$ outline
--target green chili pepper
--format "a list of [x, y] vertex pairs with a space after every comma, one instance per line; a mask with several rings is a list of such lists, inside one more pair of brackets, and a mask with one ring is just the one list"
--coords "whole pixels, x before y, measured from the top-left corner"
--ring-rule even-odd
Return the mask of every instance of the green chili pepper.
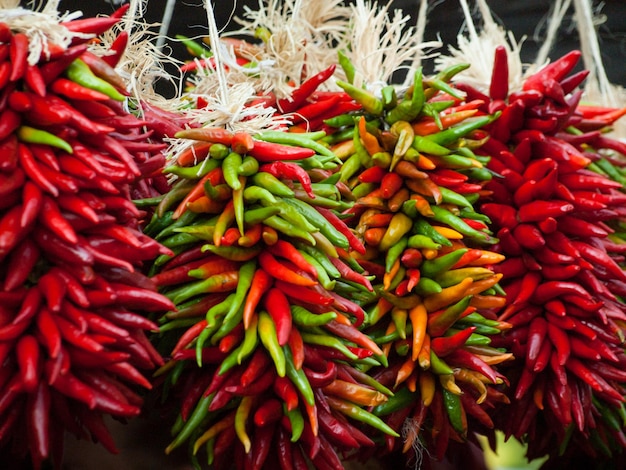
[[[340, 177], [340, 181], [345, 183], [353, 176], [357, 173], [361, 167], [362, 163], [361, 164], [362, 159], [358, 152], [355, 152], [347, 159], [342, 166], [341, 170], [339, 171]], [[361, 146], [362, 151], [366, 150]]]
[[237, 364], [241, 364], [244, 360], [254, 352], [258, 344], [259, 340], [257, 332], [258, 324], [258, 317], [254, 314], [251, 319], [247, 329], [245, 330], [244, 337], [237, 354]]
[[244, 190], [243, 195], [246, 202], [252, 203], [261, 201], [263, 205], [268, 206], [276, 203], [276, 198], [271, 192], [264, 188], [259, 186], [253, 185], [248, 185]]
[[462, 195], [446, 187], [440, 186], [439, 189], [442, 196], [442, 202], [448, 204], [452, 204], [461, 207], [472, 208], [471, 203]]
[[460, 138], [477, 129], [483, 128], [488, 124], [492, 122], [500, 116], [501, 112], [499, 111], [490, 116], [483, 116], [476, 118], [472, 118], [468, 119], [462, 123], [439, 132], [422, 137], [429, 141], [442, 146], [450, 145], [451, 144]]
[[[182, 233], [176, 233], [161, 241], [161, 244], [169, 248], [172, 248], [190, 244], [198, 241], [202, 239], [189, 232], [185, 233], [181, 232]], [[177, 231], [183, 229], [183, 228], [177, 229]]]
[[338, 52], [338, 60], [339, 64], [344, 72], [345, 76], [348, 83], [353, 84], [356, 71], [354, 65], [350, 60], [348, 56], [340, 49]]
[[296, 198], [291, 199], [283, 199], [284, 202], [293, 207], [307, 220], [323, 234], [334, 246], [349, 249], [349, 242], [345, 235], [340, 232], [319, 212], [309, 204]]
[[350, 83], [338, 80], [337, 79], [336, 85], [343, 89], [343, 90], [362, 106], [365, 111], [375, 116], [381, 116], [384, 110], [383, 102], [367, 90], [357, 87]]
[[197, 220], [199, 222], [202, 220], [199, 215], [194, 213], [190, 211], [186, 211], [177, 219], [174, 220], [172, 217], [172, 222], [165, 227], [158, 233], [153, 237], [159, 241], [166, 238], [172, 234], [176, 233], [176, 229], [187, 226], [189, 226]]
[[430, 357], [431, 361], [430, 362], [430, 369], [434, 374], [439, 375], [448, 375], [453, 374], [453, 369], [440, 358], [439, 358], [435, 352], [431, 348]]
[[436, 243], [441, 245], [450, 247], [452, 244], [450, 240], [449, 240], [434, 229], [426, 219], [422, 218], [419, 218], [414, 222], [413, 231], [418, 234], [424, 235], [429, 238]]
[[360, 407], [352, 403], [333, 397], [329, 396], [327, 400], [331, 408], [342, 413], [351, 418], [373, 427], [388, 435], [395, 437], [399, 437], [401, 436], [383, 421], [375, 415]]
[[[302, 249], [298, 249], [302, 255], [307, 261], [310, 264], [316, 269], [317, 273], [317, 279], [320, 284], [325, 289], [329, 290], [333, 290], [336, 284], [336, 280], [331, 280], [328, 273], [325, 268], [322, 264], [318, 262], [318, 259]], [[327, 262], [329, 258], [325, 258]], [[330, 262], [332, 267], [336, 269]]]
[[409, 122], [414, 120], [419, 114], [424, 104], [425, 99], [422, 80], [423, 79], [422, 68], [418, 67], [414, 75], [411, 100], [406, 99], [396, 105], [397, 106], [389, 111], [385, 117], [385, 119], [390, 125], [401, 120]]
[[421, 296], [426, 296], [440, 293], [442, 291], [442, 287], [439, 283], [434, 280], [424, 276], [421, 276], [417, 284], [412, 291]]
[[304, 426], [305, 424], [303, 415], [297, 407], [291, 410], [286, 409], [288, 408], [283, 403], [283, 411], [284, 415], [288, 417], [291, 427], [291, 437], [290, 441], [293, 443], [297, 442], [300, 438], [304, 430]]
[[367, 168], [372, 166], [371, 156], [361, 141], [358, 126], [355, 126], [352, 135], [355, 152], [355, 155], [357, 155], [360, 165]]
[[202, 251], [204, 252], [208, 251], [229, 260], [238, 261], [247, 261], [257, 256], [261, 250], [261, 247], [256, 246], [252, 247], [228, 246], [217, 246], [210, 244], [206, 244], [202, 246]]
[[124, 95], [117, 90], [112, 84], [96, 76], [85, 62], [80, 59], [76, 59], [70, 63], [65, 72], [67, 77], [74, 82], [82, 86], [102, 93], [106, 95], [110, 98], [116, 101], [123, 101], [126, 99]]
[[335, 349], [339, 351], [346, 356], [349, 360], [357, 360], [358, 356], [351, 352], [341, 340], [336, 337], [325, 334], [316, 334], [308, 332], [301, 332], [302, 339], [306, 343], [314, 344], [329, 347]]
[[262, 343], [272, 359], [275, 365], [276, 370], [278, 377], [284, 377], [286, 373], [286, 359], [283, 349], [279, 344], [275, 325], [270, 315], [264, 311], [260, 311], [258, 314], [258, 334]]
[[393, 108], [397, 105], [398, 101], [395, 87], [391, 85], [387, 85], [381, 89], [381, 95], [384, 109], [389, 110]]
[[[297, 227], [308, 232], [314, 232], [319, 231], [317, 227], [298, 207], [290, 202], [298, 200], [295, 198], [277, 198], [273, 205], [275, 207], [279, 207], [281, 217]], [[262, 205], [263, 201], [261, 201]]]
[[259, 164], [257, 160], [253, 157], [249, 155], [247, 155], [243, 158], [242, 162], [237, 171], [239, 175], [247, 176], [251, 176], [258, 172]]
[[264, 219], [264, 224], [288, 236], [302, 240], [313, 245], [316, 243], [310, 232], [297, 226], [286, 220], [278, 215], [274, 215]]
[[475, 229], [470, 226], [459, 217], [456, 216], [446, 209], [440, 206], [433, 205], [431, 207], [433, 214], [431, 217], [436, 221], [445, 224], [464, 235], [473, 239], [484, 243], [493, 244], [497, 243], [499, 240], [491, 236], [484, 232]]
[[286, 370], [286, 374], [287, 376], [298, 390], [305, 401], [308, 405], [313, 406], [315, 405], [315, 399], [313, 391], [304, 371], [302, 368], [298, 369], [294, 365], [292, 352], [287, 344], [283, 348], [283, 357], [285, 358]]
[[211, 171], [219, 166], [219, 161], [215, 159], [209, 158], [203, 160], [196, 165], [189, 167], [183, 167], [175, 165], [171, 165], [164, 168], [163, 173], [168, 174], [173, 174], [179, 177], [189, 179], [197, 179], [201, 178]]
[[243, 318], [243, 306], [242, 306], [232, 314], [227, 313], [222, 320], [220, 325], [211, 338], [211, 342], [214, 346], [220, 340], [227, 335], [239, 324], [240, 324]]
[[274, 195], [288, 198], [290, 197], [294, 197], [294, 192], [286, 185], [280, 181], [280, 180], [269, 173], [265, 172], [258, 172], [251, 177], [254, 184], [263, 188], [267, 190]]
[[[337, 279], [341, 277], [341, 274], [328, 258], [321, 250], [316, 247], [299, 243], [297, 246], [300, 251], [309, 255], [322, 268], [321, 271], [325, 271], [331, 279]], [[320, 269], [318, 269], [319, 274]]]
[[213, 56], [213, 53], [208, 49], [184, 35], [176, 35], [175, 38], [181, 41], [191, 55], [201, 58], [208, 58]]
[[275, 206], [262, 207], [250, 208], [245, 211], [244, 216], [244, 222], [249, 225], [254, 225], [258, 223], [264, 223], [269, 217], [274, 216], [280, 213], [280, 209]]
[[403, 387], [398, 390], [385, 402], [372, 408], [372, 414], [380, 417], [385, 416], [404, 408], [415, 402], [417, 392], [411, 392], [407, 387]]
[[331, 127], [337, 128], [341, 128], [346, 126], [350, 126], [354, 125], [354, 118], [359, 114], [347, 113], [323, 120], [325, 124]]
[[412, 147], [419, 152], [437, 156], [439, 157], [447, 155], [451, 153], [450, 149], [435, 142], [426, 138], [426, 136], [415, 135], [413, 140]]
[[470, 179], [478, 181], [491, 181], [497, 174], [488, 168], [484, 167], [480, 168], [476, 167], [471, 168], [463, 169], [462, 173], [469, 177]]
[[293, 321], [300, 326], [305, 327], [322, 326], [335, 319], [337, 316], [336, 312], [331, 311], [321, 314], [315, 314], [303, 307], [298, 305], [292, 305], [290, 309], [292, 314]]
[[464, 413], [459, 395], [453, 393], [444, 388], [442, 388], [444, 406], [451, 424], [454, 429], [463, 436], [465, 436], [467, 432], [467, 428], [464, 416]]
[[239, 180], [239, 175], [238, 173], [239, 167], [242, 163], [242, 158], [240, 154], [235, 152], [230, 152], [228, 156], [222, 161], [222, 168], [224, 179], [229, 186], [234, 190], [241, 188], [241, 184]]
[[49, 132], [24, 125], [22, 125], [16, 130], [16, 134], [19, 141], [27, 143], [36, 144], [48, 145], [52, 147], [58, 148], [72, 155], [73, 150], [70, 144], [61, 138]]
[[444, 254], [432, 259], [424, 259], [420, 267], [420, 271], [424, 276], [432, 278], [448, 270], [459, 261], [462, 256], [467, 253], [468, 249], [466, 248], [461, 248]]
[[164, 453], [169, 454], [175, 449], [188, 439], [200, 424], [209, 414], [209, 406], [215, 395], [214, 393], [207, 396], [203, 396], [198, 402], [194, 410], [191, 414], [181, 430], [170, 444], [166, 448]]

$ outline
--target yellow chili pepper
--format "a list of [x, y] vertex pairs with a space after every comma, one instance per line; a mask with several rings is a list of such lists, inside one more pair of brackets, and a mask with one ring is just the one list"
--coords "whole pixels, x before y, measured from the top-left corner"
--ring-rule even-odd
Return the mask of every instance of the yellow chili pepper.
[[447, 238], [451, 240], [458, 240], [463, 239], [463, 235], [459, 232], [451, 228], [443, 226], [438, 226], [434, 225], [433, 227], [438, 233]]
[[193, 454], [195, 455], [198, 451], [200, 447], [206, 442], [215, 437], [223, 431], [233, 426], [235, 420], [235, 416], [236, 412], [233, 411], [212, 426], [199, 437], [195, 440], [193, 447]]
[[392, 246], [398, 242], [403, 236], [409, 232], [413, 224], [413, 220], [401, 212], [397, 212], [393, 216], [386, 231], [379, 244], [379, 250], [386, 251]]
[[478, 374], [484, 377], [483, 375], [474, 373], [474, 372], [464, 368], [459, 368], [454, 370], [454, 376], [456, 380], [467, 383], [473, 386], [475, 390], [479, 393], [479, 397], [475, 400], [479, 404], [483, 403], [487, 396], [487, 390], [486, 386], [484, 382], [478, 378]]
[[436, 388], [436, 383], [435, 378], [433, 374], [427, 371], [420, 373], [419, 379], [419, 383], [421, 399], [424, 406], [430, 406], [434, 397]]
[[255, 396], [243, 396], [238, 406], [235, 415], [234, 424], [236, 435], [244, 446], [246, 454], [250, 452], [251, 448], [251, 441], [246, 429], [246, 423], [251, 411], [252, 406], [254, 402]]
[[432, 312], [448, 306], [460, 300], [467, 295], [466, 293], [474, 281], [471, 277], [467, 277], [457, 284], [443, 289], [440, 293], [435, 294], [428, 296], [424, 299], [424, 304], [428, 312]]
[[439, 376], [439, 380], [443, 388], [452, 394], [459, 395], [463, 393], [457, 383], [456, 385], [455, 379], [453, 374], [444, 374]]

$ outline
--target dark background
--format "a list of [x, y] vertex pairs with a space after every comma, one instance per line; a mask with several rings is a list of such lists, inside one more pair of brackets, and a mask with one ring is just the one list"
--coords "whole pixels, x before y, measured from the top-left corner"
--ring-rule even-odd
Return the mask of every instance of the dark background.
[[[173, 455], [165, 456], [163, 450], [169, 441], [168, 431], [174, 418], [160, 416], [155, 411], [124, 426], [114, 422], [109, 423], [116, 442], [121, 452], [117, 457], [110, 454], [101, 447], [87, 442], [78, 442], [69, 436], [67, 443], [64, 470], [106, 470], [114, 468], [118, 470], [190, 470], [191, 466], [187, 458], [185, 446]], [[514, 34], [518, 40], [524, 35], [528, 36], [522, 49], [522, 60], [531, 63], [542, 42], [544, 30], [539, 28], [548, 13], [551, 2], [544, 0], [493, 0], [488, 2], [497, 20]], [[607, 20], [598, 27], [603, 58], [609, 79], [614, 83], [626, 86], [626, 0], [605, 0], [601, 11]], [[440, 0], [435, 2], [429, 15], [425, 41], [435, 39], [439, 36], [445, 45], [456, 45], [456, 37], [463, 22], [461, 10], [457, 0]], [[167, 36], [173, 37], [176, 33], [191, 36], [206, 34], [206, 15], [203, 9], [203, 0], [179, 0], [176, 5], [173, 20]], [[115, 8], [109, 0], [60, 0], [60, 11], [82, 10], [86, 18], [100, 13], [109, 14]], [[573, 49], [579, 49], [578, 34], [572, 19], [567, 19], [561, 27], [551, 57], [557, 58]], [[244, 4], [253, 7], [258, 5], [258, 0], [216, 0], [216, 18], [218, 26], [229, 28], [228, 21], [232, 14], [242, 15]], [[167, 0], [149, 0], [145, 22], [157, 23], [161, 20]], [[417, 12], [418, 0], [392, 0], [392, 8], [402, 8], [408, 15]], [[182, 46], [174, 42], [168, 42], [174, 57], [183, 60], [188, 57]], [[0, 467], [21, 468], [3, 460], [0, 455]], [[237, 26], [231, 22], [230, 29]], [[368, 468], [381, 468], [376, 465]]]
[[[545, 32], [545, 18], [549, 13], [552, 2], [548, 0], [487, 0], [497, 21], [513, 32], [518, 41], [522, 36], [527, 36], [522, 48], [522, 58], [524, 62], [532, 62], [544, 38]], [[608, 77], [612, 83], [626, 86], [626, 0], [604, 0], [603, 2], [594, 1], [605, 21], [598, 26], [600, 46]], [[429, 13], [425, 41], [432, 40], [439, 36], [445, 45], [455, 45], [457, 35], [463, 23], [462, 12], [458, 0], [437, 0], [428, 2], [432, 5]], [[203, 9], [204, 0], [177, 0], [168, 36], [179, 34], [190, 36], [207, 34], [206, 15]], [[252, 8], [259, 6], [258, 0], [213, 0], [218, 28], [232, 29], [238, 25], [228, 19], [233, 15], [241, 16], [246, 5]], [[573, 7], [561, 26], [550, 57], [557, 58], [569, 51], [580, 48], [578, 33], [572, 19]], [[82, 10], [85, 16], [92, 16], [98, 13], [110, 13], [121, 0], [60, 0], [60, 11]], [[160, 22], [165, 9], [166, 0], [148, 0], [145, 19], [149, 24]], [[391, 0], [391, 8], [399, 8], [414, 18], [419, 4], [418, 0]], [[181, 45], [170, 40], [172, 55], [179, 59], [186, 59], [187, 55]], [[384, 0], [379, 0], [378, 4], [385, 4]], [[426, 63], [426, 72], [430, 66]]]

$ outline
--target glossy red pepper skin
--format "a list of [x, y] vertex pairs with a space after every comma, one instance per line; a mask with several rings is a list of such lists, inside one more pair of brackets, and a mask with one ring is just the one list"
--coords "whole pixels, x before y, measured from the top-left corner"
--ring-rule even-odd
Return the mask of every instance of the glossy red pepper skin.
[[290, 97], [278, 100], [277, 104], [282, 113], [286, 114], [297, 111], [316, 90], [319, 86], [331, 77], [336, 69], [336, 65], [332, 64], [331, 66], [304, 81], [300, 86], [300, 87], [293, 91]]

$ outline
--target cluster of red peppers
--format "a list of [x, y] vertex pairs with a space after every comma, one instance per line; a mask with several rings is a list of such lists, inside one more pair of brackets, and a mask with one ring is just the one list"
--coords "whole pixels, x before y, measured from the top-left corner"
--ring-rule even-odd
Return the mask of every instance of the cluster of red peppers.
[[87, 39], [102, 33], [119, 20], [122, 10], [112, 17], [69, 21], [63, 25], [76, 36], [67, 48], [49, 42], [36, 63], [28, 62], [29, 38], [24, 32], [11, 30], [7, 24], [0, 24], [0, 305], [0, 445], [7, 460], [30, 459], [35, 469], [50, 459], [61, 468], [65, 432], [99, 442], [112, 452], [117, 451], [103, 419], [108, 415], [124, 420], [139, 415], [144, 400], [139, 390], [153, 387], [141, 370], [150, 371], [164, 362], [145, 334], [158, 329], [143, 313], [169, 310], [174, 306], [142, 271], [145, 262], [170, 251], [140, 231], [141, 212], [132, 201], [130, 193], [143, 194], [154, 172], [157, 179], [165, 160], [163, 142], [148, 140], [150, 124], [123, 109], [126, 96], [123, 80], [113, 71], [126, 39], [123, 34], [105, 58], [89, 52]]
[[495, 64], [488, 97], [465, 86], [470, 97], [483, 100], [485, 112], [501, 111], [500, 119], [484, 129], [491, 136], [479, 152], [491, 156], [488, 167], [501, 176], [484, 186], [492, 192], [478, 210], [490, 217], [499, 243], [496, 250], [507, 257], [495, 270], [503, 274], [502, 286], [507, 295], [507, 304], [498, 317], [510, 323], [512, 328], [493, 342], [512, 351], [516, 360], [506, 366], [504, 372], [511, 382], [511, 402], [497, 424], [506, 434], [528, 440], [528, 457], [557, 456], [560, 445], [593, 455], [609, 456], [626, 445], [623, 424], [626, 417], [624, 398], [626, 375], [623, 370], [626, 359], [623, 346], [626, 311], [623, 301], [625, 273], [621, 265], [626, 248], [622, 233], [625, 197], [621, 169], [626, 148], [620, 141], [605, 136], [604, 132], [621, 114], [621, 110], [579, 109], [582, 90], [577, 88], [587, 75], [587, 70], [571, 74], [581, 54], [574, 50], [526, 79], [521, 91], [508, 93], [506, 50], [500, 46], [495, 53]]

